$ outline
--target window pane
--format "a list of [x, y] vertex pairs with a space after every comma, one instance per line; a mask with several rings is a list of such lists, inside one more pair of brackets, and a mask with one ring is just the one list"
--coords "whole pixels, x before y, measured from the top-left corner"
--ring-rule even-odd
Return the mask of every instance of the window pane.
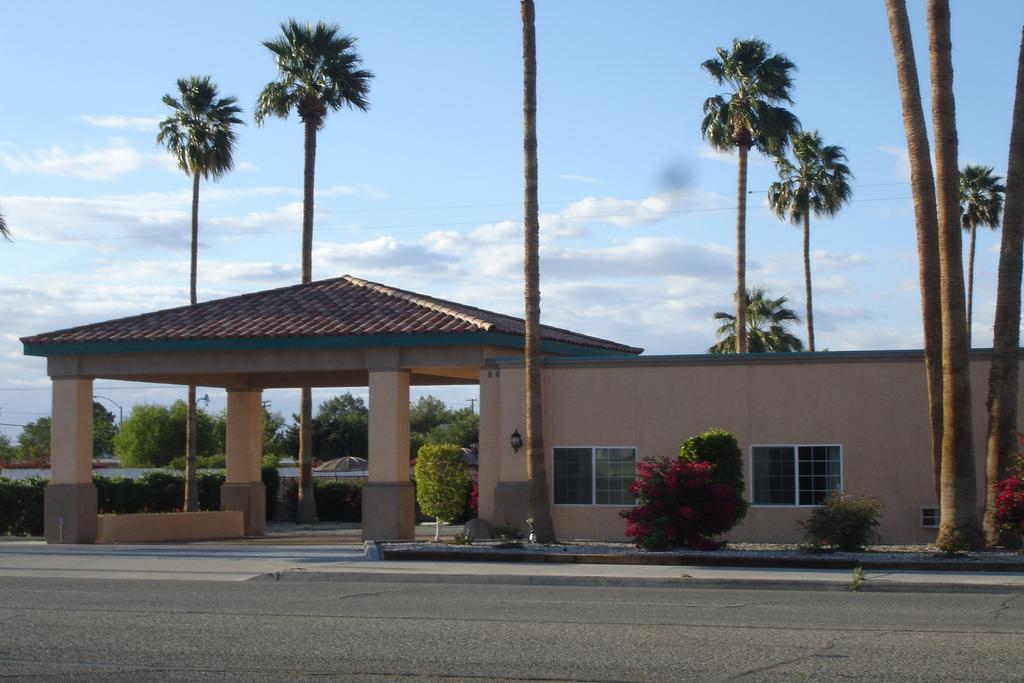
[[592, 484], [593, 480], [592, 461], [592, 450], [588, 448], [554, 448], [553, 460], [554, 504], [593, 504]]
[[794, 480], [794, 448], [787, 447], [754, 447], [752, 451], [754, 480], [753, 485], [754, 504], [768, 505], [777, 504], [793, 505], [795, 501]]
[[801, 446], [798, 450], [799, 484], [799, 505], [820, 505], [829, 494], [839, 491], [841, 483], [840, 470], [840, 450], [838, 446]]
[[629, 448], [619, 448], [613, 449], [597, 448], [595, 452], [596, 484], [595, 503], [605, 505], [633, 505], [635, 500], [628, 490], [636, 476], [636, 456], [635, 449]]

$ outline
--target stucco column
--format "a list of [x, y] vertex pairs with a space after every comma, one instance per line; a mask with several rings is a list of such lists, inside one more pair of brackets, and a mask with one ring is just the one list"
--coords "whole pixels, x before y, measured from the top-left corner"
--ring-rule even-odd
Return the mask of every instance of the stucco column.
[[500, 371], [495, 367], [480, 370], [480, 398], [478, 452], [479, 456], [478, 479], [478, 505], [477, 516], [493, 525], [495, 521], [495, 488], [501, 480], [501, 449], [503, 442], [507, 442], [508, 437], [502, 438], [500, 416], [501, 412]]
[[265, 488], [261, 481], [262, 427], [261, 391], [229, 389], [227, 393], [226, 432], [226, 478], [221, 490], [221, 509], [242, 511], [244, 515], [244, 533], [248, 536], [262, 536], [265, 526]]
[[363, 540], [409, 540], [415, 538], [415, 491], [409, 476], [409, 397], [410, 371], [401, 369], [369, 370], [369, 425], [368, 480], [363, 490], [362, 515]]
[[70, 378], [54, 378], [52, 394], [51, 455], [52, 480], [44, 492], [44, 533], [48, 543], [94, 543], [96, 539], [97, 515], [97, 493], [92, 481], [93, 417], [92, 398], [92, 379]]
[[[498, 428], [501, 436], [497, 444], [496, 457], [499, 474], [494, 490], [494, 516], [491, 524], [509, 525], [516, 528], [525, 536], [527, 532], [528, 504], [529, 489], [526, 462], [527, 457], [525, 420], [525, 369], [521, 366], [512, 368], [507, 367], [495, 370], [500, 376], [495, 392], [499, 404], [498, 413], [499, 419]], [[524, 444], [517, 452], [510, 444], [511, 433], [519, 431]], [[481, 391], [481, 403], [484, 399], [483, 385]], [[545, 447], [549, 446], [545, 439]], [[550, 481], [551, 471], [548, 475]]]

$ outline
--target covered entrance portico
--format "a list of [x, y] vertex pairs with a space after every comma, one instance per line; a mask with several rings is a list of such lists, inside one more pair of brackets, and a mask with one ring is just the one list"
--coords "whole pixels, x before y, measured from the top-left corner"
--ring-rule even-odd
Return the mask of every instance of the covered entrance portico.
[[[45, 497], [45, 532], [48, 543], [91, 543], [97, 541], [97, 496], [92, 481], [92, 383], [96, 379], [221, 387], [227, 390], [226, 478], [221, 497], [222, 510], [242, 512], [245, 535], [262, 535], [265, 516], [265, 493], [260, 479], [262, 390], [274, 388], [309, 387], [369, 387], [369, 474], [363, 497], [363, 536], [370, 541], [414, 538], [414, 491], [409, 476], [409, 386], [479, 384], [487, 359], [520, 355], [523, 344], [522, 320], [345, 276], [339, 278], [223, 299], [23, 338], [25, 354], [47, 357], [47, 371], [53, 382], [51, 466], [52, 480]], [[579, 356], [634, 355], [640, 350], [555, 328], [542, 328], [543, 350], [550, 355]], [[484, 444], [502, 443], [489, 432], [497, 427], [497, 416], [488, 411], [488, 396], [481, 396], [481, 463], [499, 454], [486, 452]]]

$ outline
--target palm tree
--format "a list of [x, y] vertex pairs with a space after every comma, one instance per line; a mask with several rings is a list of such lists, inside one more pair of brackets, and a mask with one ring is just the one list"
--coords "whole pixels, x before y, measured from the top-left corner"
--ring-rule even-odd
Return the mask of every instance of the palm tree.
[[[312, 282], [311, 262], [314, 208], [315, 165], [317, 133], [323, 126], [327, 114], [345, 107], [365, 111], [369, 108], [368, 93], [373, 73], [360, 67], [362, 59], [355, 50], [356, 39], [340, 32], [340, 26], [323, 22], [303, 23], [291, 19], [281, 24], [281, 37], [262, 43], [274, 56], [279, 72], [279, 79], [269, 82], [259, 95], [254, 115], [256, 124], [261, 125], [269, 115], [286, 119], [294, 108], [304, 126], [304, 173], [302, 239], [302, 283]], [[316, 520], [312, 475], [312, 399], [310, 387], [302, 387], [300, 403], [300, 481], [297, 520], [304, 523]]]
[[[803, 351], [803, 345], [800, 339], [789, 332], [787, 328], [788, 323], [801, 321], [798, 315], [793, 309], [787, 307], [788, 297], [770, 298], [764, 287], [754, 287], [746, 292], [747, 303], [745, 321], [748, 350], [753, 353]], [[736, 316], [726, 312], [716, 312], [713, 317], [722, 323], [716, 332], [719, 341], [708, 349], [708, 353], [736, 353], [736, 332], [738, 328]]]
[[962, 542], [973, 548], [984, 545], [976, 509], [976, 480], [973, 447], [966, 307], [962, 262], [958, 152], [951, 51], [949, 0], [929, 0], [927, 10], [932, 98], [932, 115], [935, 140], [936, 186], [938, 229], [940, 300], [942, 311], [943, 428], [940, 511], [941, 519], [937, 542], [940, 546]]
[[548, 494], [543, 438], [540, 323], [538, 174], [536, 116], [536, 66], [535, 11], [533, 0], [521, 0], [524, 86], [523, 90], [524, 134], [524, 233], [525, 255], [524, 264], [525, 286], [525, 380], [528, 489], [528, 511], [538, 543], [551, 543], [556, 541]]
[[970, 236], [967, 283], [967, 310], [966, 319], [968, 342], [971, 334], [974, 263], [976, 240], [976, 228], [980, 225], [988, 226], [994, 229], [998, 228], [1003, 202], [1003, 195], [1005, 188], [1000, 182], [1001, 178], [995, 175], [992, 167], [976, 165], [967, 165], [961, 170], [959, 178], [961, 218], [963, 228]]
[[[220, 98], [217, 87], [208, 76], [177, 80], [180, 100], [168, 94], [161, 99], [173, 112], [161, 122], [157, 139], [176, 159], [181, 170], [193, 177], [192, 204], [190, 278], [190, 303], [194, 306], [197, 302], [198, 215], [200, 178], [217, 179], [233, 168], [233, 154], [236, 137], [233, 126], [244, 123], [237, 115], [241, 113], [235, 97]], [[199, 511], [196, 477], [197, 426], [196, 421], [196, 387], [190, 384], [188, 391], [184, 511]]]
[[934, 179], [931, 163], [930, 148], [920, 93], [920, 89], [909, 21], [904, 0], [886, 0], [887, 9], [908, 148], [918, 250], [919, 282], [921, 293], [924, 357], [925, 362], [935, 499], [940, 501], [943, 426], [942, 349], [941, 309], [939, 291], [939, 257], [937, 237], [938, 223], [936, 208]]
[[987, 543], [996, 543], [1000, 538], [999, 528], [994, 518], [995, 498], [992, 483], [1005, 476], [1010, 453], [1016, 450], [1019, 360], [1019, 345], [1021, 313], [1022, 243], [1024, 237], [1024, 30], [1019, 53], [1015, 100], [1011, 127], [999, 265], [994, 327], [994, 336], [988, 395], [989, 417], [986, 454], [986, 502], [983, 527]]
[[799, 132], [792, 137], [792, 148], [795, 165], [782, 155], [775, 160], [780, 179], [769, 187], [768, 196], [769, 206], [776, 215], [783, 219], [788, 218], [794, 225], [803, 224], [803, 253], [806, 299], [806, 319], [808, 335], [808, 351], [815, 352], [813, 317], [810, 252], [810, 216], [812, 212], [816, 217], [834, 216], [842, 206], [850, 201], [852, 191], [849, 182], [851, 174], [843, 147], [824, 144], [817, 130], [808, 132]]
[[8, 241], [13, 241], [11, 234], [7, 226], [5, 216], [0, 212], [0, 239]]
[[[770, 56], [771, 46], [758, 39], [741, 40], [735, 39], [731, 51], [717, 47], [718, 58], [707, 60], [701, 65], [717, 85], [727, 85], [730, 89], [728, 96], [716, 95], [704, 101], [704, 118], [701, 125], [702, 136], [716, 149], [725, 151], [738, 150], [737, 209], [736, 237], [737, 241], [737, 265], [736, 314], [740, 327], [744, 328], [746, 286], [745, 281], [745, 236], [748, 152], [752, 147], [765, 154], [776, 156], [783, 152], [791, 135], [799, 129], [799, 119], [777, 103], [791, 103], [792, 74], [797, 67], [780, 52]], [[747, 352], [746, 339], [741, 335], [737, 340], [737, 353]]]

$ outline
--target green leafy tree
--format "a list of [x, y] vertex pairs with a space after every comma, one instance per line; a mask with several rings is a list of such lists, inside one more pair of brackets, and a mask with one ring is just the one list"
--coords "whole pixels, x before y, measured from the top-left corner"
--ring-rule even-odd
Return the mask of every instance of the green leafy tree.
[[425, 443], [437, 444], [446, 443], [452, 443], [464, 448], [470, 448], [479, 441], [479, 416], [469, 407], [449, 412], [447, 421], [432, 428], [424, 435]]
[[7, 434], [0, 432], [0, 463], [14, 462], [16, 459], [16, 450], [10, 438]]
[[45, 462], [50, 460], [50, 453], [51, 417], [41, 417], [25, 425], [18, 437], [16, 460], [20, 462]]
[[777, 157], [776, 164], [780, 180], [771, 184], [768, 193], [769, 207], [777, 216], [803, 228], [803, 252], [808, 340], [808, 351], [815, 352], [813, 317], [810, 250], [810, 217], [812, 213], [817, 217], [834, 216], [842, 206], [850, 201], [852, 190], [849, 182], [852, 177], [843, 147], [824, 144], [817, 130], [799, 132], [792, 136], [793, 163], [784, 156]]
[[992, 167], [968, 164], [962, 169], [959, 176], [961, 217], [962, 227], [970, 236], [967, 276], [967, 308], [966, 319], [968, 339], [971, 331], [976, 234], [978, 226], [988, 226], [994, 230], [998, 228], [1003, 204], [1003, 196], [1006, 189]]
[[[736, 314], [740, 329], [745, 328], [746, 302], [746, 243], [745, 239], [748, 155], [751, 148], [772, 156], [782, 155], [790, 138], [799, 128], [799, 120], [779, 103], [793, 103], [790, 95], [795, 64], [780, 53], [771, 54], [771, 46], [757, 38], [746, 40], [734, 39], [731, 50], [717, 48], [717, 57], [703, 62], [702, 67], [718, 86], [728, 86], [729, 92], [711, 97], [704, 101], [701, 129], [703, 137], [713, 148], [728, 152], [735, 149], [738, 155], [737, 206], [737, 265]], [[735, 339], [737, 353], [747, 353], [745, 336]]]
[[440, 528], [442, 524], [456, 519], [464, 509], [469, 481], [464, 461], [462, 448], [454, 444], [427, 444], [420, 448], [417, 457], [414, 473], [416, 485], [416, 497], [422, 511], [436, 520], [435, 541], [439, 540]]
[[94, 401], [93, 406], [93, 457], [96, 458], [113, 453], [113, 442], [118, 430], [114, 414], [99, 403]]
[[[150, 404], [135, 405], [114, 440], [114, 452], [123, 465], [129, 467], [165, 467], [185, 449], [185, 428], [187, 409], [184, 401], [177, 401], [170, 406]], [[218, 435], [219, 419], [200, 409], [197, 414], [197, 451], [199, 456], [208, 456], [216, 454], [217, 448], [222, 442]]]
[[[194, 306], [197, 302], [198, 219], [200, 178], [217, 179], [233, 168], [233, 154], [236, 137], [234, 127], [244, 123], [237, 115], [241, 113], [235, 97], [220, 98], [217, 87], [208, 76], [177, 80], [180, 100], [168, 94], [162, 100], [173, 112], [161, 122], [157, 139], [176, 159], [181, 170], [192, 177], [191, 253], [190, 264], [190, 303]], [[187, 402], [184, 512], [199, 511], [198, 491], [196, 477], [197, 436], [196, 413], [196, 386], [189, 385]]]
[[[800, 318], [793, 309], [787, 307], [788, 297], [771, 298], [764, 287], [755, 287], [747, 292], [747, 304], [745, 318], [749, 353], [803, 351], [802, 341], [788, 331], [787, 325], [792, 322], [799, 322]], [[723, 322], [716, 332], [719, 341], [708, 349], [708, 353], [733, 353], [737, 347], [735, 339], [737, 327], [735, 316], [725, 312], [715, 312], [714, 319]]]
[[[369, 107], [368, 92], [373, 73], [360, 67], [362, 61], [355, 49], [356, 39], [340, 32], [340, 26], [323, 22], [303, 23], [291, 19], [281, 24], [281, 37], [261, 43], [273, 54], [280, 78], [267, 84], [259, 95], [254, 114], [256, 124], [261, 125], [268, 116], [287, 118], [294, 108], [304, 126], [304, 165], [302, 243], [302, 283], [312, 282], [311, 262], [314, 210], [315, 164], [318, 132], [323, 126], [327, 113], [346, 107], [366, 111]], [[316, 512], [312, 475], [313, 437], [311, 388], [303, 387], [301, 392], [299, 420], [299, 461], [300, 469], [297, 520], [303, 523], [316, 520]]]
[[[366, 458], [368, 451], [368, 410], [363, 399], [350, 393], [346, 393], [323, 402], [319, 407], [312, 425], [312, 438], [315, 450], [324, 460], [348, 456]], [[285, 453], [293, 456], [298, 453], [300, 440], [300, 420], [298, 415], [293, 415], [293, 424], [285, 428], [281, 441]]]
[[442, 400], [432, 395], [427, 395], [421, 397], [410, 406], [410, 431], [423, 434], [427, 433], [437, 426], [450, 421], [450, 411]]
[[272, 456], [276, 460], [286, 453], [285, 445], [283, 437], [285, 422], [284, 418], [279, 412], [270, 412], [264, 406], [263, 410], [262, 431], [262, 452], [264, 456]]

